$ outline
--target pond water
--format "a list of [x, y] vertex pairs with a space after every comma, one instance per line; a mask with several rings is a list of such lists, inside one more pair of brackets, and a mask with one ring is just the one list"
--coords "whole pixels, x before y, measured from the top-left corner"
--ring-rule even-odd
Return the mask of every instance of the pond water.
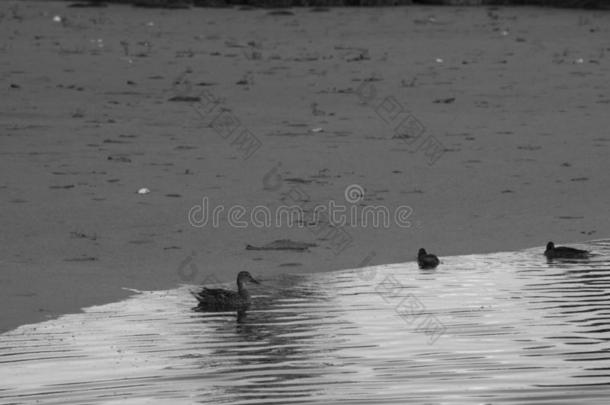
[[596, 252], [592, 259], [547, 262], [541, 248], [492, 254], [445, 257], [437, 270], [419, 270], [414, 262], [327, 273], [263, 279], [263, 284], [253, 289], [254, 305], [246, 314], [194, 312], [193, 285], [167, 291], [142, 292], [124, 301], [85, 309], [83, 313], [67, 315], [39, 324], [27, 325], [0, 335], [0, 403], [112, 404], [179, 403], [230, 404], [306, 403], [333, 404], [473, 404], [540, 404], [607, 403], [610, 389], [610, 240], [575, 245]]

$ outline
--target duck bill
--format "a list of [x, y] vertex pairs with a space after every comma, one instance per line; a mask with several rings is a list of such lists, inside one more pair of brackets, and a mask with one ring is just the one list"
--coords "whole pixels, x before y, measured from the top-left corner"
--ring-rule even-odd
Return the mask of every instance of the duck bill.
[[261, 283], [257, 280], [253, 278], [252, 277], [249, 281], [255, 284], [259, 284]]

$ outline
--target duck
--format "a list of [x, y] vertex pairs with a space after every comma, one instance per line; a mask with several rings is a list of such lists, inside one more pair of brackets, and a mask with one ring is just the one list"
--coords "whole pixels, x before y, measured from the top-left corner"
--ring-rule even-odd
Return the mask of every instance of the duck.
[[248, 271], [240, 271], [237, 276], [237, 291], [233, 291], [224, 289], [214, 289], [204, 287], [200, 292], [191, 292], [198, 301], [197, 309], [207, 311], [220, 311], [243, 310], [249, 307], [250, 303], [250, 295], [246, 287], [247, 283], [261, 284], [258, 280], [254, 279]]
[[589, 251], [568, 247], [560, 246], [556, 247], [552, 241], [548, 241], [544, 254], [548, 259], [559, 258], [589, 258]]
[[438, 266], [440, 262], [437, 256], [433, 254], [428, 254], [424, 248], [420, 248], [418, 252], [418, 264], [421, 269], [432, 269]]

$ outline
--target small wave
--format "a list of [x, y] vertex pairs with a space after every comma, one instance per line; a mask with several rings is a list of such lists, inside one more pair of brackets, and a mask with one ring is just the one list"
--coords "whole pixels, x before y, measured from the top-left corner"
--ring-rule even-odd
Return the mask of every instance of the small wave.
[[420, 271], [414, 262], [327, 273], [269, 278], [253, 291], [254, 305], [245, 315], [228, 312], [205, 313], [193, 311], [192, 285], [168, 291], [142, 292], [124, 301], [87, 308], [83, 312], [24, 327], [0, 335], [0, 403], [94, 404], [202, 403], [206, 404], [289, 403], [384, 403], [388, 404], [455, 403], [606, 403], [610, 388], [610, 241], [596, 241], [581, 245], [597, 253], [589, 260], [547, 262], [539, 249], [481, 255], [446, 257], [436, 271]]

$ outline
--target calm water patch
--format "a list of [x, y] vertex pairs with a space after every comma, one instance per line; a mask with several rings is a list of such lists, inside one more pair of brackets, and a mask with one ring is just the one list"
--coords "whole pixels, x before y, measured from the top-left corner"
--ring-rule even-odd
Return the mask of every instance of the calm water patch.
[[548, 262], [542, 254], [543, 248], [495, 254], [445, 257], [438, 269], [422, 271], [413, 262], [337, 272], [263, 279], [263, 285], [252, 290], [255, 302], [247, 314], [193, 312], [194, 299], [188, 292], [192, 285], [169, 291], [144, 292], [124, 301], [85, 309], [83, 313], [63, 316], [58, 319], [22, 327], [0, 335], [0, 403], [95, 404], [193, 403], [216, 404], [306, 403], [335, 404], [396, 404], [523, 403], [540, 404], [607, 403], [610, 392], [610, 241], [597, 241], [577, 246], [596, 252], [592, 259]]

